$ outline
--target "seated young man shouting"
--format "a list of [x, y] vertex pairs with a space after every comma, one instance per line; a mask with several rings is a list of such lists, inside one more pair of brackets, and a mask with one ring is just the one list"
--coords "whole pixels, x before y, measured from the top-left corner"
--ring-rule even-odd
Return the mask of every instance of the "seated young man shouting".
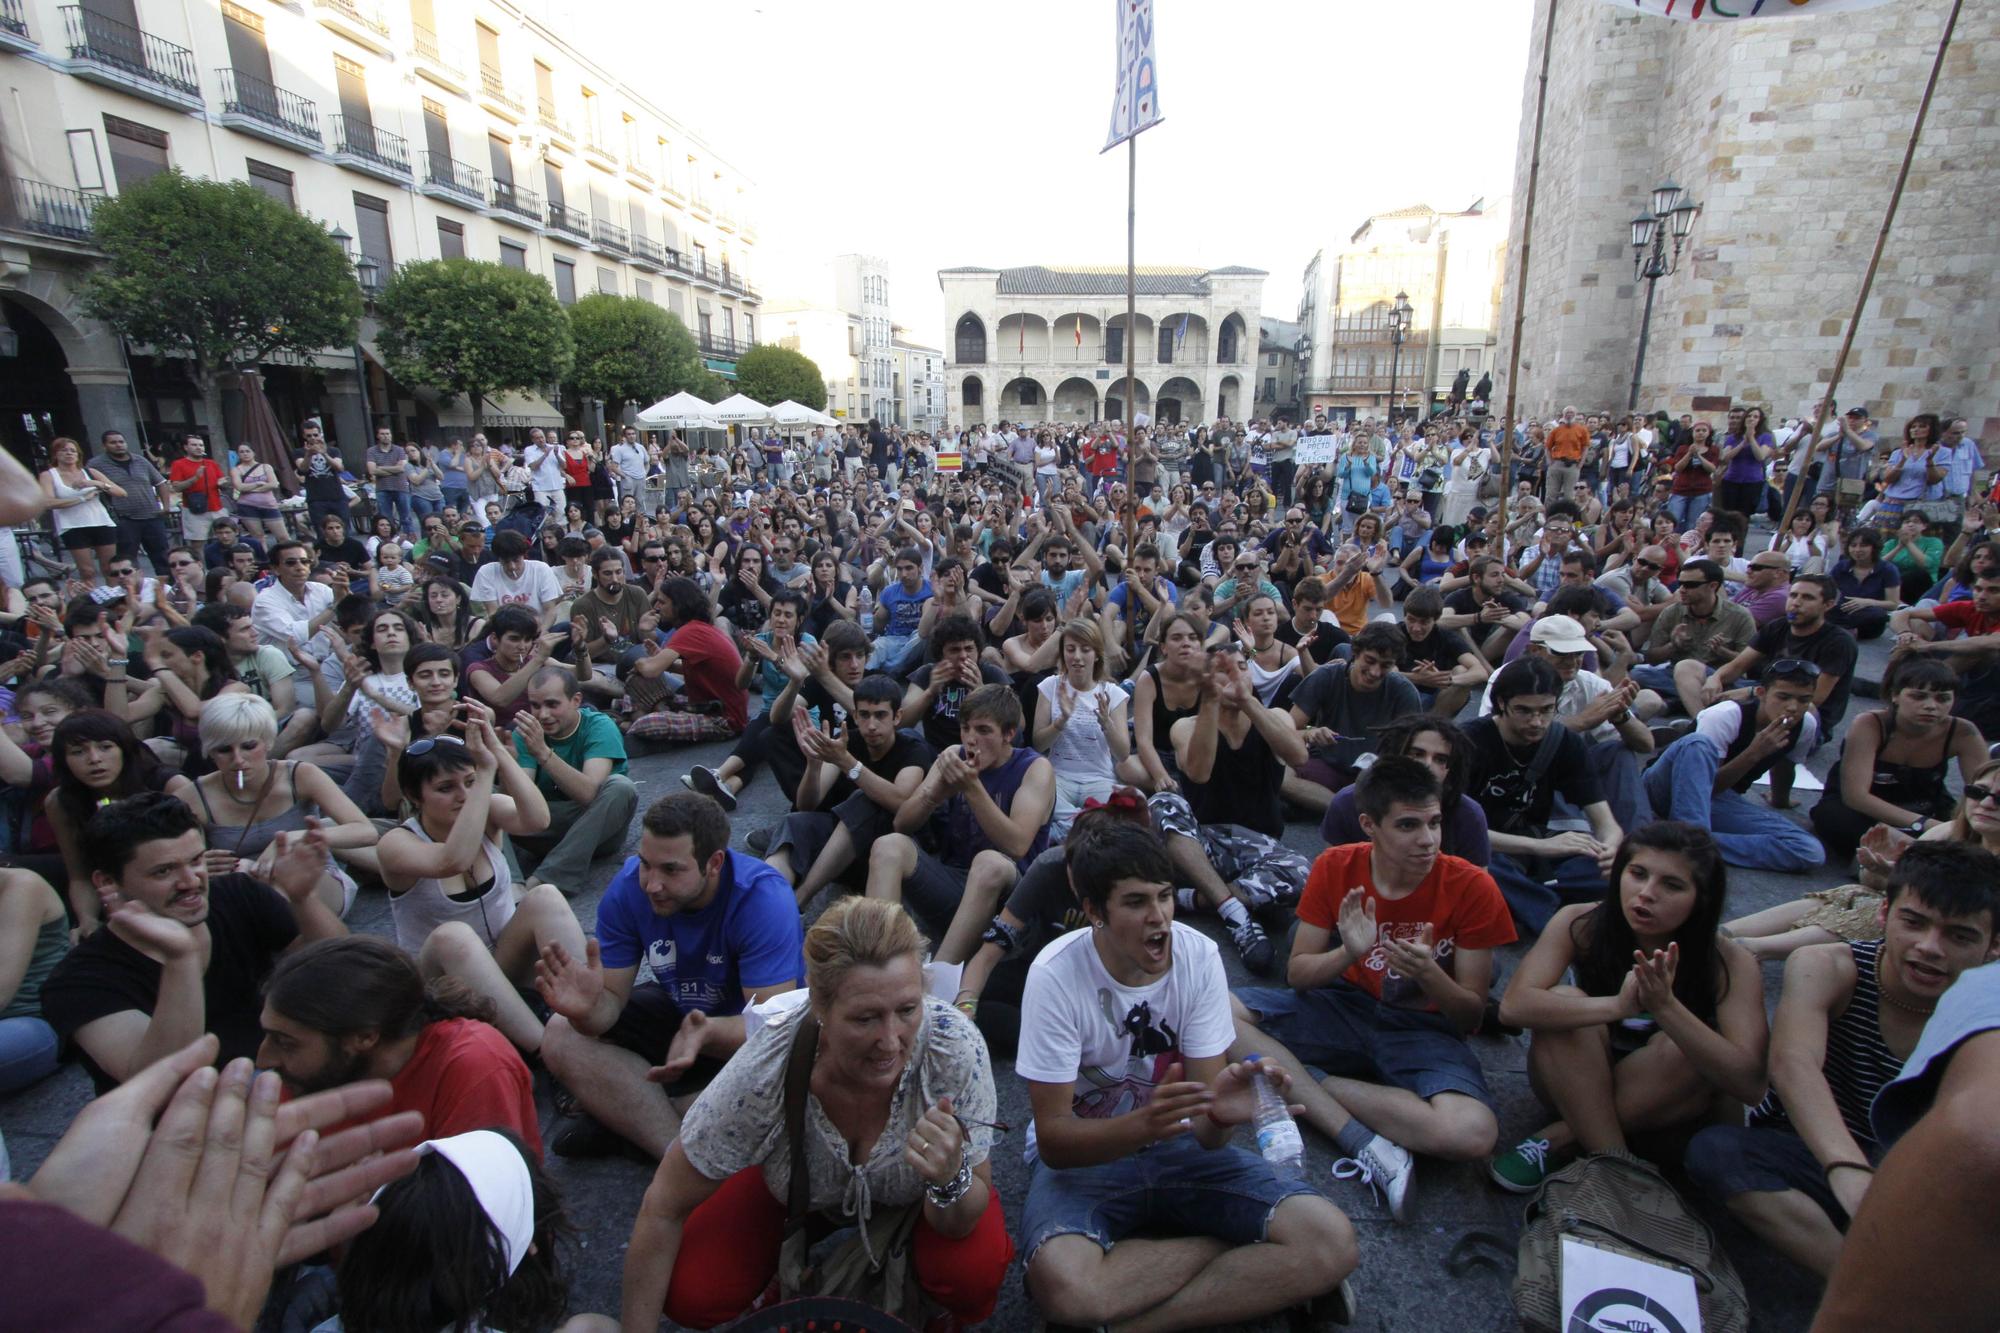
[[[1036, 1162], [1019, 1232], [1028, 1290], [1049, 1320], [1072, 1325], [1188, 1329], [1234, 1324], [1330, 1295], [1335, 1319], [1353, 1313], [1343, 1281], [1358, 1263], [1355, 1234], [1344, 1214], [1302, 1181], [1282, 1179], [1260, 1156], [1230, 1145], [1234, 1130], [1255, 1114], [1253, 1067], [1225, 1059], [1233, 1036], [1226, 979], [1216, 944], [1174, 919], [1173, 871], [1159, 838], [1141, 825], [1118, 821], [1086, 840], [1070, 859], [1069, 873], [1091, 927], [1058, 937], [1031, 965], [1024, 995], [1017, 1073], [1027, 1081], [1033, 1116], [1028, 1151]], [[1280, 1089], [1290, 1080], [1273, 1067]]]
[[[1490, 874], [1468, 862], [1442, 854], [1441, 786], [1431, 768], [1418, 760], [1395, 755], [1376, 761], [1355, 784], [1365, 843], [1329, 848], [1316, 860], [1299, 904], [1297, 931], [1286, 975], [1291, 989], [1238, 989], [1234, 1004], [1240, 1050], [1260, 1052], [1290, 1068], [1305, 1120], [1329, 1136], [1348, 1155], [1335, 1166], [1335, 1178], [1359, 1177], [1381, 1191], [1396, 1221], [1404, 1222], [1415, 1169], [1411, 1150], [1451, 1160], [1472, 1160], [1490, 1153], [1499, 1133], [1493, 1099], [1465, 1037], [1479, 1027], [1493, 973], [1492, 950], [1517, 938], [1506, 903]], [[1322, 1082], [1306, 1076], [1305, 1065], [1328, 1073]]]
[[[972, 898], [989, 917], [1029, 864], [1046, 848], [1054, 797], [1054, 773], [1047, 759], [1032, 749], [1016, 745], [1023, 723], [1019, 699], [1006, 684], [986, 684], [972, 690], [958, 707], [961, 743], [943, 748], [922, 782], [894, 814], [893, 831], [878, 837], [870, 852], [866, 894], [901, 901], [934, 940], [944, 938], [962, 899]], [[926, 833], [931, 851], [919, 846], [915, 835]]]

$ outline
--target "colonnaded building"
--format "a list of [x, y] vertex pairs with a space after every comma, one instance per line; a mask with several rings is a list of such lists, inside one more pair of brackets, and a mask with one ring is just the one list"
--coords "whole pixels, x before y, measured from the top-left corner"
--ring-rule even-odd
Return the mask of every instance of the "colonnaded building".
[[[939, 271], [949, 338], [945, 370], [947, 415], [963, 424], [995, 421], [1073, 423], [1126, 418], [1123, 404], [1126, 326], [1126, 271], [1124, 266], [1037, 266], [1008, 268], [959, 267]], [[1265, 271], [1246, 267], [1139, 266], [1136, 277], [1135, 388], [1136, 410], [1162, 422], [1248, 419], [1258, 390], [1260, 310]]]
[[[1875, 241], [1951, 0], [1900, 0], [1868, 11], [1755, 23], [1676, 23], [1594, 3], [1561, 6], [1556, 25], [1520, 364], [1520, 410], [1543, 415], [1566, 406], [1624, 408], [1631, 386], [1647, 283], [1634, 277], [1632, 226], [1656, 185], [1670, 180], [1699, 206], [1677, 272], [1658, 280], [1639, 403], [1675, 411], [1717, 411], [1733, 402], [1766, 404], [1776, 418], [1795, 414], [1825, 386]], [[1989, 443], [2000, 433], [2000, 4], [1965, 4], [1906, 189], [1838, 397], [1894, 425], [1920, 410], [1960, 414]], [[1537, 4], [1516, 165], [1509, 250], [1521, 240], [1543, 33]], [[1503, 375], [1518, 295], [1510, 269], [1500, 327]]]

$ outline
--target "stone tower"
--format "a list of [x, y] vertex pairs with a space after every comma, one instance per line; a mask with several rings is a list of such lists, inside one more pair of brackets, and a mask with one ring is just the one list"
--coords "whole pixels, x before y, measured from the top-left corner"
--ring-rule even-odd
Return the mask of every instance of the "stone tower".
[[[1861, 13], [1758, 23], [1691, 24], [1634, 16], [1607, 4], [1571, 2], [1558, 10], [1522, 344], [1518, 411], [1544, 415], [1564, 407], [1624, 409], [1637, 348], [1645, 284], [1634, 280], [1628, 225], [1657, 183], [1670, 177], [1703, 206], [1677, 273], [1658, 282], [1640, 407], [1715, 412], [1730, 402], [1766, 404], [1774, 418], [1797, 414], [1825, 385], [1877, 233], [1940, 36], [1950, 0], [1907, 0]], [[1865, 404], [1889, 432], [1919, 410], [1959, 414], [1989, 443], [2000, 429], [2000, 4], [1965, 5], [1838, 397], [1844, 406]], [[1520, 242], [1545, 7], [1536, 3], [1510, 227], [1510, 250]], [[1504, 375], [1518, 294], [1511, 259], [1501, 322], [1500, 364]]]

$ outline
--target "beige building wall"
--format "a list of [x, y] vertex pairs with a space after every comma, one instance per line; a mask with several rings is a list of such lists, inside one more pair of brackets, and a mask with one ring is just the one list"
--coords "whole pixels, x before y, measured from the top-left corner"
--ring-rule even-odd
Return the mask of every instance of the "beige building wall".
[[[1556, 29], [1522, 344], [1519, 395], [1523, 413], [1546, 414], [1568, 405], [1622, 409], [1627, 401], [1646, 289], [1634, 279], [1628, 225], [1659, 181], [1670, 177], [1703, 206], [1677, 274], [1660, 279], [1639, 403], [1676, 412], [1758, 402], [1789, 416], [1824, 389], [1880, 225], [1950, 0], [1904, 0], [1872, 11], [1777, 22], [1692, 25], [1631, 16], [1600, 4], [1564, 6]], [[2000, 131], [2000, 5], [1965, 5], [1902, 203], [1837, 397], [1893, 424], [1918, 411], [1958, 412], [1989, 436], [2000, 427]], [[1542, 34], [1537, 24], [1529, 57], [1510, 237], [1521, 237]], [[1501, 324], [1503, 372], [1516, 298], [1511, 271]]]

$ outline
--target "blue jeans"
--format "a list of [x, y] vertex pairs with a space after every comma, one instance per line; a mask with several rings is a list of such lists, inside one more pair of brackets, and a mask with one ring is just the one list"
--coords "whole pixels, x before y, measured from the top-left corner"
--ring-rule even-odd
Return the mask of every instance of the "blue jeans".
[[469, 501], [468, 490], [464, 487], [442, 487], [443, 506], [454, 509], [462, 518], [467, 514]]
[[1727, 864], [1749, 868], [1789, 872], [1805, 871], [1824, 864], [1825, 851], [1816, 835], [1777, 811], [1763, 808], [1731, 789], [1716, 793], [1712, 787], [1722, 759], [1712, 741], [1692, 732], [1671, 744], [1644, 776], [1644, 787], [1654, 810], [1662, 817], [1709, 828]]
[[1543, 858], [1518, 859], [1494, 850], [1487, 868], [1490, 875], [1494, 878], [1524, 934], [1538, 935], [1561, 907], [1569, 904], [1598, 901], [1604, 895], [1607, 885], [1594, 857], [1574, 856], [1552, 863]]
[[399, 490], [384, 491], [378, 489], [375, 495], [377, 513], [391, 517], [398, 525], [398, 530], [404, 532], [416, 531], [411, 505], [411, 496], [407, 491]]
[[1692, 529], [1701, 514], [1709, 510], [1712, 500], [1712, 494], [1672, 495], [1668, 502], [1668, 508], [1675, 521], [1678, 530], [1684, 532]]
[[916, 635], [899, 636], [887, 635], [878, 640], [867, 667], [868, 671], [881, 671], [894, 676], [900, 676], [914, 670], [922, 661], [927, 643]]
[[8, 1093], [25, 1088], [52, 1073], [58, 1066], [59, 1042], [52, 1026], [37, 1015], [0, 1019], [0, 1093]]
[[1673, 676], [1673, 662], [1657, 664], [1638, 664], [1631, 667], [1628, 674], [1639, 686], [1659, 692], [1671, 707], [1678, 707], [1678, 697]]
[[409, 506], [417, 521], [413, 526], [417, 528], [421, 528], [421, 520], [440, 512], [444, 506], [443, 499], [433, 500], [412, 493], [408, 496]]

